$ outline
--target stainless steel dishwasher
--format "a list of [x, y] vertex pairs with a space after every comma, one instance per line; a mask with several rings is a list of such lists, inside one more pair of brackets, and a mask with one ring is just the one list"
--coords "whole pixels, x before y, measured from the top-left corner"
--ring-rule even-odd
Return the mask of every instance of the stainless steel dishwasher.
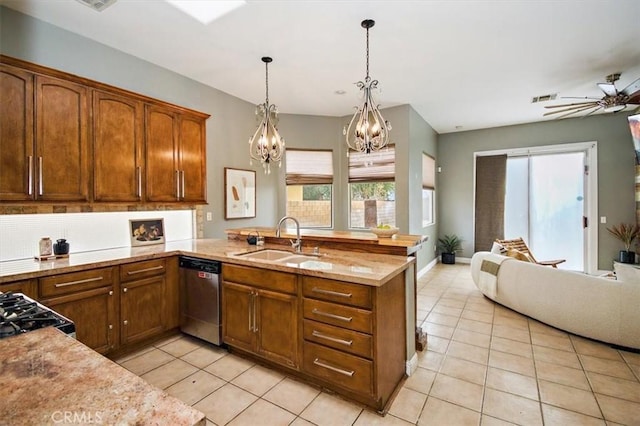
[[220, 262], [192, 257], [183, 256], [179, 257], [180, 274], [180, 306], [181, 330], [185, 333], [207, 341], [217, 345], [221, 345], [220, 275], [222, 266]]

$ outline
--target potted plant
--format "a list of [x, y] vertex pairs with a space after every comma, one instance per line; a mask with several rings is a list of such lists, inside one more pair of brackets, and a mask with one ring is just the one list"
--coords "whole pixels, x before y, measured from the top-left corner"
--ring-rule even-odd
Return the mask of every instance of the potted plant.
[[607, 229], [608, 232], [623, 242], [625, 249], [619, 252], [619, 262], [624, 263], [635, 263], [635, 252], [630, 250], [632, 242], [638, 237], [640, 237], [640, 227], [636, 224], [630, 224], [620, 223], [619, 225], [615, 225]]
[[444, 264], [455, 264], [455, 256], [456, 252], [462, 250], [462, 239], [453, 233], [452, 235], [446, 235], [443, 237], [438, 239], [437, 247], [441, 254], [441, 262]]

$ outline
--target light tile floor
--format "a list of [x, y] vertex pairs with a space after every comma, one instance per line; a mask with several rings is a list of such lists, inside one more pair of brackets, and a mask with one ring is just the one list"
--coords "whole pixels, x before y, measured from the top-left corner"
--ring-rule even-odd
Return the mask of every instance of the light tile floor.
[[408, 378], [385, 417], [296, 380], [238, 357], [214, 346], [185, 336], [176, 336], [117, 360], [124, 367], [205, 413], [209, 425], [479, 425], [640, 425], [640, 354], [623, 351], [558, 330], [507, 309], [484, 298], [472, 282], [468, 265], [437, 265], [418, 282], [418, 324], [428, 332], [428, 350], [418, 353], [419, 368]]

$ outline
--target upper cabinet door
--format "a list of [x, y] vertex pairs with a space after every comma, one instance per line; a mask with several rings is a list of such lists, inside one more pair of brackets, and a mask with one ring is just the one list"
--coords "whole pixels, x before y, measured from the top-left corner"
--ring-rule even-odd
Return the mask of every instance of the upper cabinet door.
[[93, 158], [94, 200], [112, 202], [137, 202], [143, 200], [144, 174], [142, 160], [142, 149], [144, 141], [144, 127], [143, 104], [139, 101], [109, 93], [95, 90], [93, 94]]
[[206, 135], [205, 122], [202, 118], [185, 115], [180, 115], [180, 148], [181, 200], [186, 202], [201, 203], [206, 202]]
[[33, 121], [33, 74], [4, 64], [0, 64], [0, 91], [2, 99], [0, 103], [0, 201], [17, 201], [34, 199], [34, 170], [33, 166], [34, 158]]
[[88, 201], [89, 197], [88, 140], [88, 130], [89, 112], [87, 87], [55, 78], [40, 76], [36, 76], [36, 154], [35, 163], [36, 199], [46, 201]]
[[180, 175], [178, 157], [178, 130], [177, 121], [173, 111], [152, 105], [146, 105], [146, 195], [148, 201], [163, 202], [171, 202], [178, 201], [180, 193]]

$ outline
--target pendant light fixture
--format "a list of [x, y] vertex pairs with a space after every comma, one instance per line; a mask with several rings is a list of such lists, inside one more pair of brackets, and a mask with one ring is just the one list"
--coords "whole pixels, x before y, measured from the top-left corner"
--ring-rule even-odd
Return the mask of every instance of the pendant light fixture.
[[378, 85], [378, 80], [372, 80], [369, 74], [369, 29], [375, 25], [375, 20], [368, 19], [361, 22], [361, 26], [366, 29], [366, 76], [364, 80], [356, 83], [358, 87], [363, 93], [363, 104], [359, 107], [355, 107], [356, 111], [348, 126], [343, 129], [343, 135], [345, 135], [348, 148], [347, 153], [348, 157], [350, 149], [351, 150], [367, 154], [381, 149], [388, 144], [391, 127], [390, 123], [384, 119], [379, 109], [372, 96], [372, 90], [376, 89]]
[[273, 104], [269, 104], [268, 79], [268, 64], [273, 61], [271, 57], [262, 57], [262, 61], [265, 63], [266, 77], [266, 99], [264, 104], [257, 105], [256, 112], [256, 116], [260, 123], [254, 135], [249, 139], [251, 163], [252, 165], [254, 160], [260, 161], [266, 174], [271, 174], [271, 162], [277, 162], [279, 167], [281, 167], [281, 162], [285, 149], [285, 140], [280, 136], [276, 127], [278, 122], [278, 114], [277, 107]]

